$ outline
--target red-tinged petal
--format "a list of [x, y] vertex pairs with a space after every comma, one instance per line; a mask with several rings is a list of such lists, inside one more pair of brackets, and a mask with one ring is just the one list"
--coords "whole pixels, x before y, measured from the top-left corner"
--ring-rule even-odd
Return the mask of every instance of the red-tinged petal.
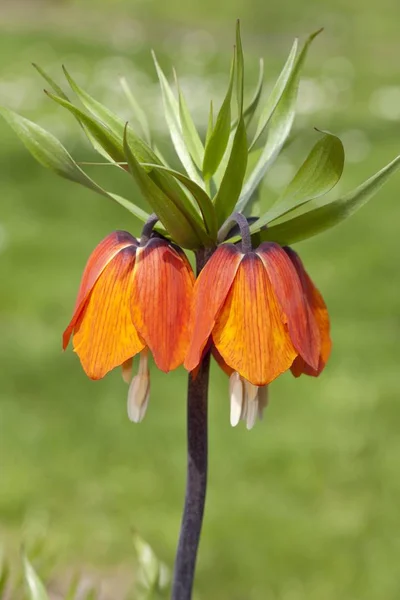
[[100, 379], [109, 371], [125, 362], [144, 348], [145, 344], [132, 323], [130, 309], [136, 248], [132, 246], [120, 251], [104, 269], [94, 285], [74, 328], [73, 343], [74, 348], [80, 359], [86, 374], [93, 379]]
[[297, 354], [281, 317], [281, 310], [261, 259], [253, 252], [245, 255], [239, 266], [235, 279], [224, 304], [217, 318], [212, 335], [215, 346], [228, 366], [239, 373], [245, 379], [258, 387], [267, 384], [289, 368]]
[[192, 371], [197, 367], [201, 359], [203, 351], [214, 327], [217, 315], [221, 308], [228, 294], [243, 256], [239, 249], [232, 244], [222, 244], [215, 252], [204, 267], [196, 281], [194, 288], [193, 304], [191, 316], [191, 341], [184, 365], [187, 370]]
[[318, 366], [315, 370], [310, 364], [298, 357], [294, 362], [292, 366], [292, 373], [297, 377], [303, 373], [312, 376], [318, 376], [324, 368], [330, 355], [332, 344], [330, 336], [330, 323], [328, 311], [325, 303], [320, 293], [305, 270], [301, 260], [297, 254], [290, 248], [284, 248], [293, 264], [299, 276], [305, 296], [306, 296], [310, 309], [315, 319], [320, 333], [321, 343]]
[[134, 272], [134, 283], [131, 304], [131, 313], [133, 322], [153, 354], [155, 362], [160, 369], [167, 372], [182, 364], [189, 344], [189, 323], [194, 281], [194, 275], [186, 258], [166, 241], [158, 238], [152, 238], [145, 247], [137, 249], [137, 257]]
[[300, 279], [295, 268], [287, 254], [278, 244], [266, 242], [260, 245], [256, 252], [262, 260], [283, 313], [284, 321], [287, 325], [292, 342], [299, 355], [313, 368], [318, 368], [321, 344], [319, 329], [313, 314], [308, 305], [308, 301], [304, 294]]
[[115, 231], [102, 240], [95, 249], [87, 261], [81, 281], [75, 305], [73, 317], [63, 335], [63, 349], [65, 350], [69, 342], [70, 337], [86, 301], [95, 283], [109, 262], [124, 248], [137, 246], [137, 240], [127, 232], [123, 231]]

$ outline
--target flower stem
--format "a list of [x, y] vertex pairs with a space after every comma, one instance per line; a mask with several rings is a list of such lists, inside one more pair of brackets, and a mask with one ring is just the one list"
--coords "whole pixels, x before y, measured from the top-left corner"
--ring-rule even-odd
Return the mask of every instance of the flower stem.
[[[203, 359], [195, 378], [189, 373], [187, 404], [187, 435], [188, 451], [187, 474], [185, 503], [175, 563], [172, 593], [172, 600], [191, 600], [197, 554], [199, 544], [205, 504], [207, 477], [207, 454], [208, 450], [207, 435], [207, 409], [210, 356], [208, 351]], [[199, 273], [208, 258], [206, 251], [197, 254], [197, 272]]]

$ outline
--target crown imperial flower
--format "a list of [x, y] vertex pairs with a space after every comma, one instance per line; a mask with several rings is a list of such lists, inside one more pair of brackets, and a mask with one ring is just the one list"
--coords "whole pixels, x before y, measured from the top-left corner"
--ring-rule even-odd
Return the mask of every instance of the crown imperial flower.
[[129, 381], [131, 360], [136, 354], [141, 353], [139, 372], [133, 379], [129, 391], [129, 413], [133, 420], [141, 420], [148, 402], [150, 385], [147, 358], [149, 348], [158, 367], [166, 373], [182, 364], [189, 342], [188, 325], [194, 277], [191, 267], [182, 251], [165, 240], [156, 236], [149, 239], [143, 238], [141, 243], [125, 231], [116, 231], [109, 235], [99, 244], [90, 257], [84, 271], [72, 318], [63, 336], [63, 347], [66, 348], [72, 335], [74, 348], [87, 375], [93, 379], [100, 379], [117, 366], [122, 366], [124, 379]]
[[321, 296], [312, 283], [296, 253], [289, 248], [285, 249], [273, 242], [263, 242], [256, 250], [252, 250], [247, 222], [242, 215], [236, 215], [242, 230], [242, 247], [229, 243], [219, 246], [197, 278], [194, 288], [191, 321], [192, 335], [184, 367], [193, 372], [201, 361], [205, 350], [211, 345], [217, 361], [230, 376], [231, 422], [235, 426], [241, 418], [246, 421], [248, 429], [252, 427], [266, 405], [266, 386], [290, 368], [296, 377], [302, 373], [318, 375], [326, 364], [330, 352], [329, 317]]

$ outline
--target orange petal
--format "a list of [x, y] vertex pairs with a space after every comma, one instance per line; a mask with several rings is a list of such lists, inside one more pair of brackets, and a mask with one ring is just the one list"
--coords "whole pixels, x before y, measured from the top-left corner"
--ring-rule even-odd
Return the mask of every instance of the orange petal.
[[299, 357], [295, 360], [292, 366], [292, 373], [297, 377], [303, 373], [313, 376], [318, 376], [324, 368], [330, 355], [332, 344], [330, 336], [330, 323], [328, 311], [325, 303], [320, 293], [305, 270], [301, 260], [297, 254], [290, 248], [286, 247], [285, 250], [293, 264], [299, 276], [303, 290], [311, 311], [316, 321], [319, 330], [321, 342], [319, 357], [317, 368], [313, 368], [307, 361], [303, 360]]
[[299, 355], [312, 367], [316, 369], [318, 366], [321, 343], [319, 329], [313, 314], [309, 308], [307, 300], [304, 294], [299, 276], [290, 259], [285, 252], [278, 244], [266, 242], [260, 245], [256, 252], [262, 260], [276, 296], [284, 314], [284, 321], [287, 325], [292, 342]]
[[185, 362], [185, 368], [190, 371], [194, 370], [201, 360], [202, 354], [215, 323], [217, 315], [223, 304], [231, 287], [243, 255], [239, 249], [232, 244], [222, 244], [215, 252], [204, 267], [196, 281], [194, 288], [193, 306], [191, 316], [191, 342]]
[[130, 308], [136, 248], [132, 246], [122, 249], [104, 269], [93, 286], [83, 309], [80, 313], [74, 328], [73, 342], [74, 348], [80, 359], [86, 374], [93, 379], [100, 379], [108, 372], [117, 366], [121, 365], [144, 348], [145, 344], [138, 334], [131, 320]]
[[131, 304], [131, 313], [133, 322], [153, 354], [155, 362], [160, 369], [167, 372], [182, 364], [189, 344], [189, 323], [194, 281], [194, 276], [191, 268], [185, 256], [163, 239], [153, 238], [142, 248], [138, 248], [134, 274], [134, 283]]
[[267, 384], [289, 368], [297, 355], [281, 317], [281, 310], [261, 259], [253, 252], [245, 255], [240, 264], [235, 279], [224, 304], [217, 318], [212, 335], [215, 346], [228, 366], [254, 385], [261, 386]]
[[80, 285], [72, 319], [63, 335], [63, 349], [65, 350], [80, 314], [89, 295], [95, 283], [109, 262], [124, 248], [137, 245], [137, 240], [127, 232], [123, 231], [115, 231], [102, 240], [95, 249], [89, 258], [84, 270]]

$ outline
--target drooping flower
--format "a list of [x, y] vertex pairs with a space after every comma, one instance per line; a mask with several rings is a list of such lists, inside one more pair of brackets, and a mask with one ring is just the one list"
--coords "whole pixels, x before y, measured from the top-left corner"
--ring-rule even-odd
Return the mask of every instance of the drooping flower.
[[189, 331], [188, 327], [194, 280], [192, 269], [183, 252], [164, 239], [157, 236], [142, 240], [142, 244], [125, 231], [116, 231], [105, 238], [95, 249], [88, 261], [83, 274], [73, 316], [63, 336], [63, 347], [66, 348], [72, 334], [74, 351], [78, 354], [84, 371], [92, 379], [100, 379], [117, 366], [122, 366], [124, 379], [130, 380], [132, 357], [140, 353], [139, 373], [131, 380], [128, 398], [128, 414], [132, 420], [139, 421], [143, 418], [149, 398], [150, 384], [148, 365], [148, 350], [152, 353], [156, 365], [163, 371], [167, 372], [182, 364], [189, 344]]
[[276, 243], [264, 242], [255, 250], [242, 251], [234, 244], [223, 244], [217, 249], [200, 274], [195, 284], [192, 317], [192, 333], [191, 342], [184, 366], [191, 371], [197, 367], [207, 346], [211, 341], [214, 354], [224, 370], [230, 374], [231, 402], [231, 421], [234, 426], [241, 418], [246, 420], [249, 429], [253, 426], [257, 415], [266, 404], [266, 386], [282, 373], [290, 369], [296, 360], [295, 372], [320, 369], [321, 356], [327, 356], [322, 347], [321, 326], [311, 305], [306, 287], [308, 280], [292, 256], [290, 250], [286, 251]]

